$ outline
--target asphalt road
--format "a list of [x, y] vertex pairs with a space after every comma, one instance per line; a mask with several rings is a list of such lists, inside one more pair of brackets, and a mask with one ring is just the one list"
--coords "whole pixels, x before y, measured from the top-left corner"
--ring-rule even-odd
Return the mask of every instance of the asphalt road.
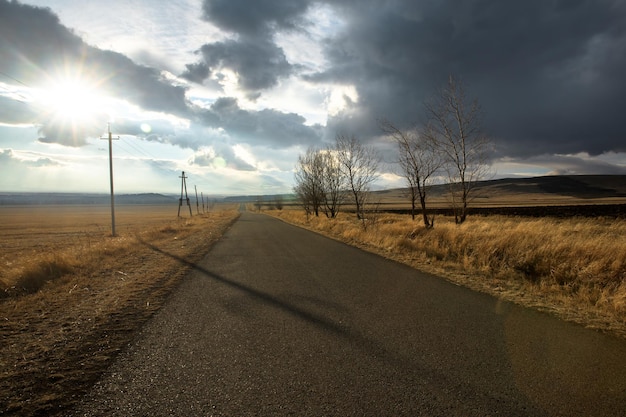
[[262, 215], [245, 213], [173, 294], [164, 308], [149, 322], [72, 415], [79, 416], [369, 416], [620, 416], [626, 413], [626, 342], [450, 284], [443, 280]]

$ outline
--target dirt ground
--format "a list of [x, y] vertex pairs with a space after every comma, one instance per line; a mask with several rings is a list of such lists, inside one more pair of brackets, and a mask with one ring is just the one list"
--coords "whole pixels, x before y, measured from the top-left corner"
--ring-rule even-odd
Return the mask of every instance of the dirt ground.
[[63, 259], [68, 271], [52, 281], [46, 283], [35, 293], [23, 294], [13, 287], [13, 294], [0, 299], [0, 415], [59, 416], [86, 392], [121, 349], [129, 343], [135, 333], [165, 301], [167, 297], [197, 260], [207, 253], [211, 246], [235, 220], [239, 214], [234, 210], [221, 210], [179, 219], [172, 207], [128, 207], [119, 209], [117, 237], [110, 236], [110, 218], [105, 207], [0, 207], [0, 278], [5, 283], [41, 264], [51, 256]]

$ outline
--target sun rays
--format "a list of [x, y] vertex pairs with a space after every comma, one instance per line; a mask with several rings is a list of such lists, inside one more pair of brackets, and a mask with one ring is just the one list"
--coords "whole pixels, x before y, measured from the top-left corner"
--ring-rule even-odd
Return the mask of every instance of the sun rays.
[[84, 64], [76, 67], [66, 67], [55, 73], [46, 74], [45, 81], [38, 90], [36, 96], [42, 110], [40, 132], [42, 136], [39, 141], [47, 142], [51, 141], [73, 146], [80, 146], [86, 143], [87, 138], [99, 136], [104, 130], [107, 122], [111, 120], [114, 116], [113, 112], [114, 106], [113, 100], [107, 94], [105, 86], [105, 79], [90, 70]]

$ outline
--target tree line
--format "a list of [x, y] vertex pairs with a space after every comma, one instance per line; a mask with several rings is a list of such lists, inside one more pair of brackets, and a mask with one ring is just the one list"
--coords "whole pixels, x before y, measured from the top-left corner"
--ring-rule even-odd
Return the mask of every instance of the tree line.
[[364, 211], [370, 184], [377, 179], [380, 157], [374, 148], [364, 145], [354, 136], [337, 135], [334, 144], [323, 149], [309, 148], [304, 155], [299, 155], [295, 176], [296, 184], [294, 188], [295, 193], [308, 215], [313, 214], [318, 217], [322, 212], [329, 218], [335, 218], [339, 212], [341, 206], [349, 195], [354, 204], [357, 218], [364, 219]]
[[[425, 124], [409, 128], [400, 128], [388, 119], [378, 121], [382, 132], [397, 144], [397, 166], [408, 188], [412, 216], [415, 220], [417, 209], [421, 209], [424, 226], [429, 228], [434, 226], [434, 218], [428, 215], [427, 202], [429, 188], [437, 178], [445, 178], [449, 187], [449, 195], [456, 222], [461, 224], [467, 219], [468, 206], [474, 185], [487, 174], [492, 146], [490, 138], [484, 133], [482, 126], [483, 113], [478, 101], [467, 99], [464, 85], [451, 75], [447, 83], [424, 103]], [[309, 148], [305, 154], [299, 156], [296, 167], [294, 191], [308, 215], [318, 216], [322, 213], [330, 218], [336, 217], [341, 207], [348, 199], [354, 204], [357, 218], [363, 219], [370, 185], [376, 180], [381, 157], [373, 147], [364, 145], [355, 136], [337, 135], [334, 144], [323, 149]]]

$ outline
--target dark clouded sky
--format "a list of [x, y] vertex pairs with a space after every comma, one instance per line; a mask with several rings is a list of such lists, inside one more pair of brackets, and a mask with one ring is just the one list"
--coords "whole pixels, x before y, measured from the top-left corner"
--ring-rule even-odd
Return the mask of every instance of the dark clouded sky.
[[117, 189], [121, 192], [176, 192], [181, 170], [206, 193], [261, 193], [290, 192], [293, 181], [293, 168], [300, 152], [333, 140], [337, 133], [354, 135], [384, 149], [389, 163], [382, 166], [378, 187], [401, 186], [403, 181], [394, 173], [389, 143], [383, 139], [377, 121], [384, 118], [403, 128], [423, 122], [423, 104], [452, 74], [463, 80], [470, 95], [480, 102], [485, 112], [484, 127], [495, 142], [494, 168], [498, 176], [528, 176], [558, 173], [585, 174], [626, 174], [626, 1], [542, 0], [439, 0], [335, 0], [260, 0], [108, 1], [34, 0], [19, 2], [0, 0], [0, 190], [108, 191], [107, 143], [99, 139], [109, 123], [121, 139], [114, 144]]

